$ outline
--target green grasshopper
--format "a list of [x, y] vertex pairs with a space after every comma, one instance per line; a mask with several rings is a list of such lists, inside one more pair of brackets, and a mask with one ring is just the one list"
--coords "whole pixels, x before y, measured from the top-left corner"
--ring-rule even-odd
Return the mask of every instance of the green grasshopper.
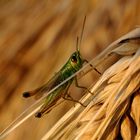
[[[50, 91], [51, 90], [65, 80], [82, 68], [84, 63], [88, 63], [88, 61], [87, 60], [82, 58], [80, 54], [79, 45], [81, 42], [81, 40], [79, 44], [78, 36], [77, 38], [76, 49], [76, 50], [70, 57], [64, 66], [50, 79], [47, 83], [40, 87], [32, 91], [24, 92], [22, 96], [26, 98], [35, 95], [40, 95]], [[59, 98], [60, 100], [61, 96], [63, 99], [68, 100], [79, 103], [80, 104], [83, 106], [86, 106], [79, 101], [74, 99], [68, 94], [68, 90], [73, 81], [75, 81], [75, 83], [76, 87], [81, 88], [88, 90], [88, 92], [90, 92], [87, 88], [79, 85], [77, 80], [77, 76], [74, 77], [62, 85], [58, 88], [53, 91], [52, 93], [48, 94], [46, 98], [45, 99], [44, 103], [41, 107], [39, 111], [34, 116], [39, 118], [43, 115], [49, 112], [50, 108], [55, 105]], [[81, 34], [81, 38], [79, 39], [82, 39], [83, 33], [86, 17], [84, 19], [83, 26]], [[95, 68], [94, 69], [99, 73]], [[92, 66], [91, 64], [90, 66]]]

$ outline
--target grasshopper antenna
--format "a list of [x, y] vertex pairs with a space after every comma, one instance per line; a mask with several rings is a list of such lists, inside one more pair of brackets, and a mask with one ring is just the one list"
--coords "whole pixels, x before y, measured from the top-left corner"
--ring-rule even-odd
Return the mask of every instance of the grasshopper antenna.
[[86, 17], [85, 15], [83, 22], [82, 31], [81, 30], [80, 41], [78, 36], [77, 38], [77, 48], [76, 46], [77, 51], [81, 50], [78, 48], [80, 48], [83, 37], [84, 30], [86, 21]]
[[[86, 20], [86, 16], [85, 16], [83, 21], [82, 32], [81, 30], [80, 41], [78, 37], [77, 38], [77, 48], [76, 46], [77, 51], [80, 51], [79, 47], [80, 48], [83, 37], [84, 31]], [[96, 68], [94, 68], [92, 64], [91, 64], [85, 59], [84, 58], [84, 62], [89, 63], [89, 65], [98, 73], [101, 74]]]
[[79, 46], [78, 48], [79, 42], [79, 37], [77, 35], [76, 42], [76, 50], [78, 53], [79, 50]]

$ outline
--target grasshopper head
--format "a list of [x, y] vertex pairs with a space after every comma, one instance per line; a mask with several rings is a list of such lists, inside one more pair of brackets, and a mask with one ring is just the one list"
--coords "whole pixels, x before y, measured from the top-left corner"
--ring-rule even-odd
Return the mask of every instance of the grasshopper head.
[[76, 71], [80, 69], [83, 65], [83, 60], [82, 59], [79, 51], [77, 51], [73, 53], [70, 58], [70, 62], [73, 68], [77, 70]]

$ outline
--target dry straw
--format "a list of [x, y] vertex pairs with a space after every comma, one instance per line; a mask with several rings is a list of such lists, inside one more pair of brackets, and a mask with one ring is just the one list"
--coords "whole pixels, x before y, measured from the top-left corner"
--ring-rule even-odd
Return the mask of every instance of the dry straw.
[[85, 96], [80, 101], [84, 103], [89, 103], [87, 107], [83, 109], [83, 107], [78, 104], [67, 112], [42, 139], [43, 140], [47, 139], [47, 140], [51, 139], [55, 140], [59, 139], [60, 140], [83, 140], [87, 139], [94, 140], [100, 140], [104, 139], [111, 140], [122, 138], [125, 140], [140, 139], [140, 108], [139, 110], [140, 102], [140, 90], [139, 92], [140, 86], [140, 28], [137, 28], [122, 37], [110, 45], [98, 56], [91, 62], [97, 69], [103, 73], [98, 81], [95, 85], [91, 87], [91, 91], [93, 95], [89, 94], [85, 94]]

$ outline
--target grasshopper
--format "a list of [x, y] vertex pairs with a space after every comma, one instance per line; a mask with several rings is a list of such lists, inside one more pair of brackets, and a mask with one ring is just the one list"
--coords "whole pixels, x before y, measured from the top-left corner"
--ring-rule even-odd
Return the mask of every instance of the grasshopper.
[[[45, 84], [42, 86], [32, 91], [28, 91], [23, 93], [23, 97], [27, 98], [36, 95], [40, 95], [48, 92], [65, 80], [82, 68], [84, 63], [88, 63], [88, 61], [87, 60], [82, 58], [80, 53], [79, 46], [80, 46], [83, 34], [84, 27], [85, 25], [86, 18], [85, 16], [83, 23], [82, 31], [81, 34], [80, 41], [79, 43], [79, 39], [77, 36], [76, 50], [70, 57], [68, 60], [60, 70]], [[68, 90], [73, 81], [75, 81], [75, 83], [76, 87], [85, 89], [89, 92], [91, 93], [87, 88], [79, 85], [77, 80], [77, 76], [74, 77], [62, 85], [51, 93], [47, 95], [47, 96], [45, 99], [43, 104], [40, 109], [34, 116], [39, 118], [43, 115], [49, 112], [50, 108], [55, 105], [59, 98], [60, 100], [61, 96], [63, 99], [68, 100], [79, 103], [80, 104], [83, 106], [86, 106], [79, 101], [74, 99], [68, 94]], [[95, 68], [94, 69], [99, 73]], [[91, 63], [90, 66], [92, 66]]]

